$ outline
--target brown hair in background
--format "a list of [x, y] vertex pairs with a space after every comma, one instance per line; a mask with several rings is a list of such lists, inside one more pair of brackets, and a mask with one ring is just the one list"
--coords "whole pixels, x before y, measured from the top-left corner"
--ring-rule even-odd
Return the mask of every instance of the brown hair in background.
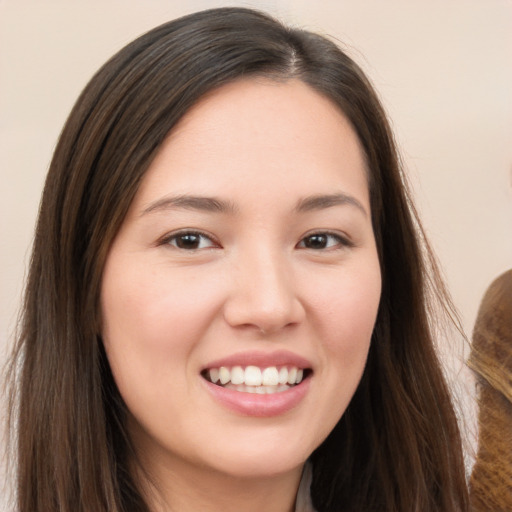
[[477, 512], [507, 512], [512, 510], [512, 269], [497, 278], [488, 288], [481, 303], [474, 330], [472, 350], [468, 364], [475, 372], [479, 388], [478, 407], [479, 439], [477, 456], [470, 482], [470, 493], [473, 510]]

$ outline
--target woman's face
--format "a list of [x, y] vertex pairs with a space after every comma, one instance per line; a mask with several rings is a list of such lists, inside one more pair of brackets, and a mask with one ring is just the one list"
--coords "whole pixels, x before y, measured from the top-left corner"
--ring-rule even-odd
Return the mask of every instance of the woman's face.
[[102, 335], [114, 378], [130, 413], [129, 429], [140, 455], [156, 468], [198, 469], [248, 477], [271, 476], [297, 470], [334, 427], [348, 406], [364, 370], [380, 297], [381, 278], [372, 225], [365, 162], [358, 138], [345, 117], [331, 102], [299, 81], [281, 83], [252, 79], [227, 85], [205, 97], [186, 115], [165, 141], [143, 180], [127, 216], [111, 248], [104, 271], [101, 298], [103, 320]]

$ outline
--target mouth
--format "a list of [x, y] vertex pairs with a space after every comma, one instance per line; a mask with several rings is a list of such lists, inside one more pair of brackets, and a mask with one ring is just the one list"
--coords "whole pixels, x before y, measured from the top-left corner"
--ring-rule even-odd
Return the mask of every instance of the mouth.
[[206, 369], [201, 372], [201, 376], [206, 380], [211, 383], [221, 387], [243, 393], [264, 394], [273, 394], [285, 392], [297, 386], [310, 377], [312, 370], [309, 368], [303, 368], [295, 366], [275, 366], [261, 367], [249, 365], [247, 366], [226, 366], [214, 367]]

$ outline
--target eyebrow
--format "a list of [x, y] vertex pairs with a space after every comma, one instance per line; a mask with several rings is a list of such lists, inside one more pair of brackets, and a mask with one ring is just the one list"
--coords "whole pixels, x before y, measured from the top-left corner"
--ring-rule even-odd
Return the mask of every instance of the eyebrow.
[[[235, 213], [239, 210], [234, 203], [213, 197], [185, 195], [177, 195], [164, 197], [151, 203], [142, 211], [141, 216], [153, 212], [182, 209], [218, 213]], [[337, 194], [317, 195], [309, 196], [298, 201], [294, 211], [301, 213], [320, 210], [338, 206], [350, 205], [355, 207], [367, 216], [367, 212], [363, 205], [353, 196], [343, 193], [335, 193]]]
[[186, 195], [179, 195], [175, 196], [166, 196], [150, 204], [142, 211], [141, 216], [156, 211], [163, 211], [177, 209], [183, 209], [219, 213], [234, 213], [237, 209], [233, 203], [213, 197], [196, 196]]
[[348, 205], [356, 207], [359, 210], [366, 216], [368, 216], [368, 214], [362, 203], [353, 196], [343, 193], [335, 193], [337, 194], [319, 195], [313, 195], [300, 200], [296, 206], [295, 210], [300, 213], [330, 208], [336, 206], [343, 206]]

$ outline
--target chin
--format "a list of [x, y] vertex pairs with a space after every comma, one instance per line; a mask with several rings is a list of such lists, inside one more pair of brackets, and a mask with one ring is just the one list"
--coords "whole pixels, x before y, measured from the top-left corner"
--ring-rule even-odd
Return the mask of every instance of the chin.
[[248, 456], [242, 455], [231, 461], [227, 464], [221, 465], [216, 469], [221, 472], [234, 478], [245, 479], [262, 479], [273, 478], [290, 473], [302, 467], [308, 458], [288, 458], [284, 460], [277, 460], [260, 454], [257, 456]]
[[309, 448], [306, 440], [298, 438], [294, 441], [293, 436], [281, 437], [283, 436], [267, 436], [255, 435], [253, 436], [245, 436], [244, 442], [233, 442], [233, 438], [228, 439], [224, 447], [216, 445], [216, 449], [203, 454], [203, 460], [208, 459], [207, 465], [216, 470], [240, 478], [268, 478], [288, 473], [302, 467], [315, 447]]

